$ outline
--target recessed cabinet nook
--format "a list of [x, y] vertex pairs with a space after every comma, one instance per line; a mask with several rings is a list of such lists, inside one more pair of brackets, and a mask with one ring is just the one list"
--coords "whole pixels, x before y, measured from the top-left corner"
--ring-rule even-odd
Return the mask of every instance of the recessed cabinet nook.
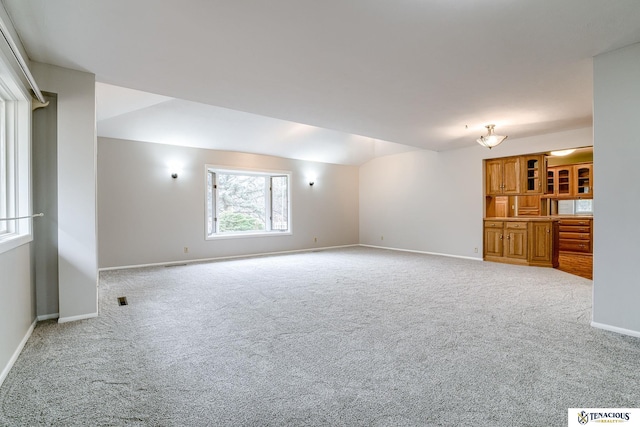
[[[590, 278], [590, 271], [571, 272], [572, 265], [579, 265], [582, 270], [591, 270], [593, 215], [593, 156], [591, 147], [575, 149], [567, 155], [559, 156], [551, 152], [484, 160], [485, 184], [484, 249], [483, 260], [526, 265], [558, 268]], [[563, 268], [562, 263], [567, 264], [567, 269]]]

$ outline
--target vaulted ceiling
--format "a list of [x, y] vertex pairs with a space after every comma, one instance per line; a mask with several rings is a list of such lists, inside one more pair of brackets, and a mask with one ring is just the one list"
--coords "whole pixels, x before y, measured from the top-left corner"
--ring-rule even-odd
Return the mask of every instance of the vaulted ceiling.
[[[412, 147], [439, 151], [472, 146], [486, 124], [495, 123], [497, 132], [513, 139], [591, 125], [592, 108], [592, 56], [640, 41], [640, 2], [636, 0], [454, 0], [269, 0], [135, 0], [88, 1], [84, 0], [3, 0], [31, 60], [95, 73], [98, 82], [106, 83], [97, 94], [114, 102], [120, 91], [121, 103], [102, 115], [102, 132], [111, 133], [141, 126], [159, 116], [166, 122], [171, 112], [205, 119], [210, 116], [218, 128], [203, 126], [203, 133], [229, 126], [259, 129], [243, 135], [238, 129], [219, 132], [243, 151], [258, 150], [281, 139], [296, 126], [320, 137], [297, 145], [301, 152], [307, 143], [317, 151], [334, 145], [344, 158], [332, 157], [321, 161], [360, 164], [372, 155], [403, 151]], [[267, 142], [251, 140], [264, 133], [262, 126], [272, 129]], [[365, 146], [368, 154], [350, 159], [349, 154]], [[134, 89], [154, 95], [123, 91], [116, 87]], [[221, 148], [221, 143], [210, 142], [211, 148]], [[189, 122], [185, 115], [175, 122]], [[139, 104], [127, 104], [134, 97]], [[278, 119], [267, 125], [266, 118]], [[296, 147], [292, 141], [285, 151]]]

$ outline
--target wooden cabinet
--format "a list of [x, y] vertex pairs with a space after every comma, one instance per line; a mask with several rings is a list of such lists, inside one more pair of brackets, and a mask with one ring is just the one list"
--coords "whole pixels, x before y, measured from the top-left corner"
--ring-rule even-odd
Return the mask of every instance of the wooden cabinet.
[[558, 224], [556, 220], [548, 219], [540, 220], [532, 219], [528, 220], [516, 219], [493, 220], [487, 219], [484, 223], [484, 249], [483, 254], [485, 260], [516, 264], [552, 267], [558, 267]]
[[540, 196], [516, 196], [516, 207], [517, 216], [539, 216], [541, 208], [540, 205]]
[[557, 166], [547, 169], [547, 177], [546, 194], [553, 195], [562, 198], [593, 198], [593, 163], [583, 163], [571, 165]]
[[546, 174], [545, 159], [543, 155], [529, 155], [521, 157], [522, 165], [522, 194], [542, 194], [546, 187]]
[[484, 230], [484, 257], [492, 257], [501, 258], [503, 255], [503, 221], [485, 221]]
[[593, 220], [590, 218], [561, 218], [559, 221], [559, 250], [569, 252], [588, 253], [592, 253], [593, 248], [592, 247], [592, 230]]
[[515, 222], [507, 221], [504, 228], [505, 240], [504, 257], [512, 259], [522, 260], [526, 261], [528, 256], [527, 239], [527, 222]]
[[553, 195], [556, 194], [556, 179], [557, 181], [556, 173], [556, 169], [554, 168], [547, 168], [546, 173], [547, 174], [546, 187], [545, 194]]
[[531, 238], [529, 248], [529, 260], [531, 265], [550, 265], [557, 266], [559, 257], [559, 226], [557, 221], [543, 221], [539, 222], [531, 222], [529, 226]]
[[587, 163], [585, 164], [580, 164], [574, 165], [574, 195], [580, 198], [593, 198], [593, 163]]
[[521, 166], [521, 161], [519, 157], [509, 157], [507, 158], [493, 159], [485, 161], [486, 195], [520, 194], [521, 178], [520, 172]]
[[485, 160], [486, 195], [538, 195], [544, 193], [546, 186], [546, 176], [545, 155], [531, 155], [493, 159]]

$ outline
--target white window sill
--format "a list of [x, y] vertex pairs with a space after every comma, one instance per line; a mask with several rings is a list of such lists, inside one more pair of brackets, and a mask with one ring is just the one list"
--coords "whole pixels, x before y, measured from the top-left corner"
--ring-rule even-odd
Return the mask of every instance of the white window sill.
[[30, 242], [33, 240], [33, 236], [29, 234], [17, 235], [0, 236], [0, 254], [4, 253]]
[[289, 236], [293, 233], [290, 231], [284, 231], [280, 232], [276, 231], [269, 232], [258, 232], [236, 233], [222, 233], [206, 236], [206, 240], [214, 240], [231, 239], [244, 238], [267, 237]]

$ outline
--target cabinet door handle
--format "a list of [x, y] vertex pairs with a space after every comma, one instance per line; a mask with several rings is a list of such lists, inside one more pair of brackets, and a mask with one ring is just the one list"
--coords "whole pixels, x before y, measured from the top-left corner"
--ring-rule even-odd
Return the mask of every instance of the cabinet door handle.
[[550, 233], [550, 229], [548, 227], [546, 230], [547, 233]]
[[501, 239], [499, 240], [503, 240], [503, 235], [501, 234], [499, 238]]

